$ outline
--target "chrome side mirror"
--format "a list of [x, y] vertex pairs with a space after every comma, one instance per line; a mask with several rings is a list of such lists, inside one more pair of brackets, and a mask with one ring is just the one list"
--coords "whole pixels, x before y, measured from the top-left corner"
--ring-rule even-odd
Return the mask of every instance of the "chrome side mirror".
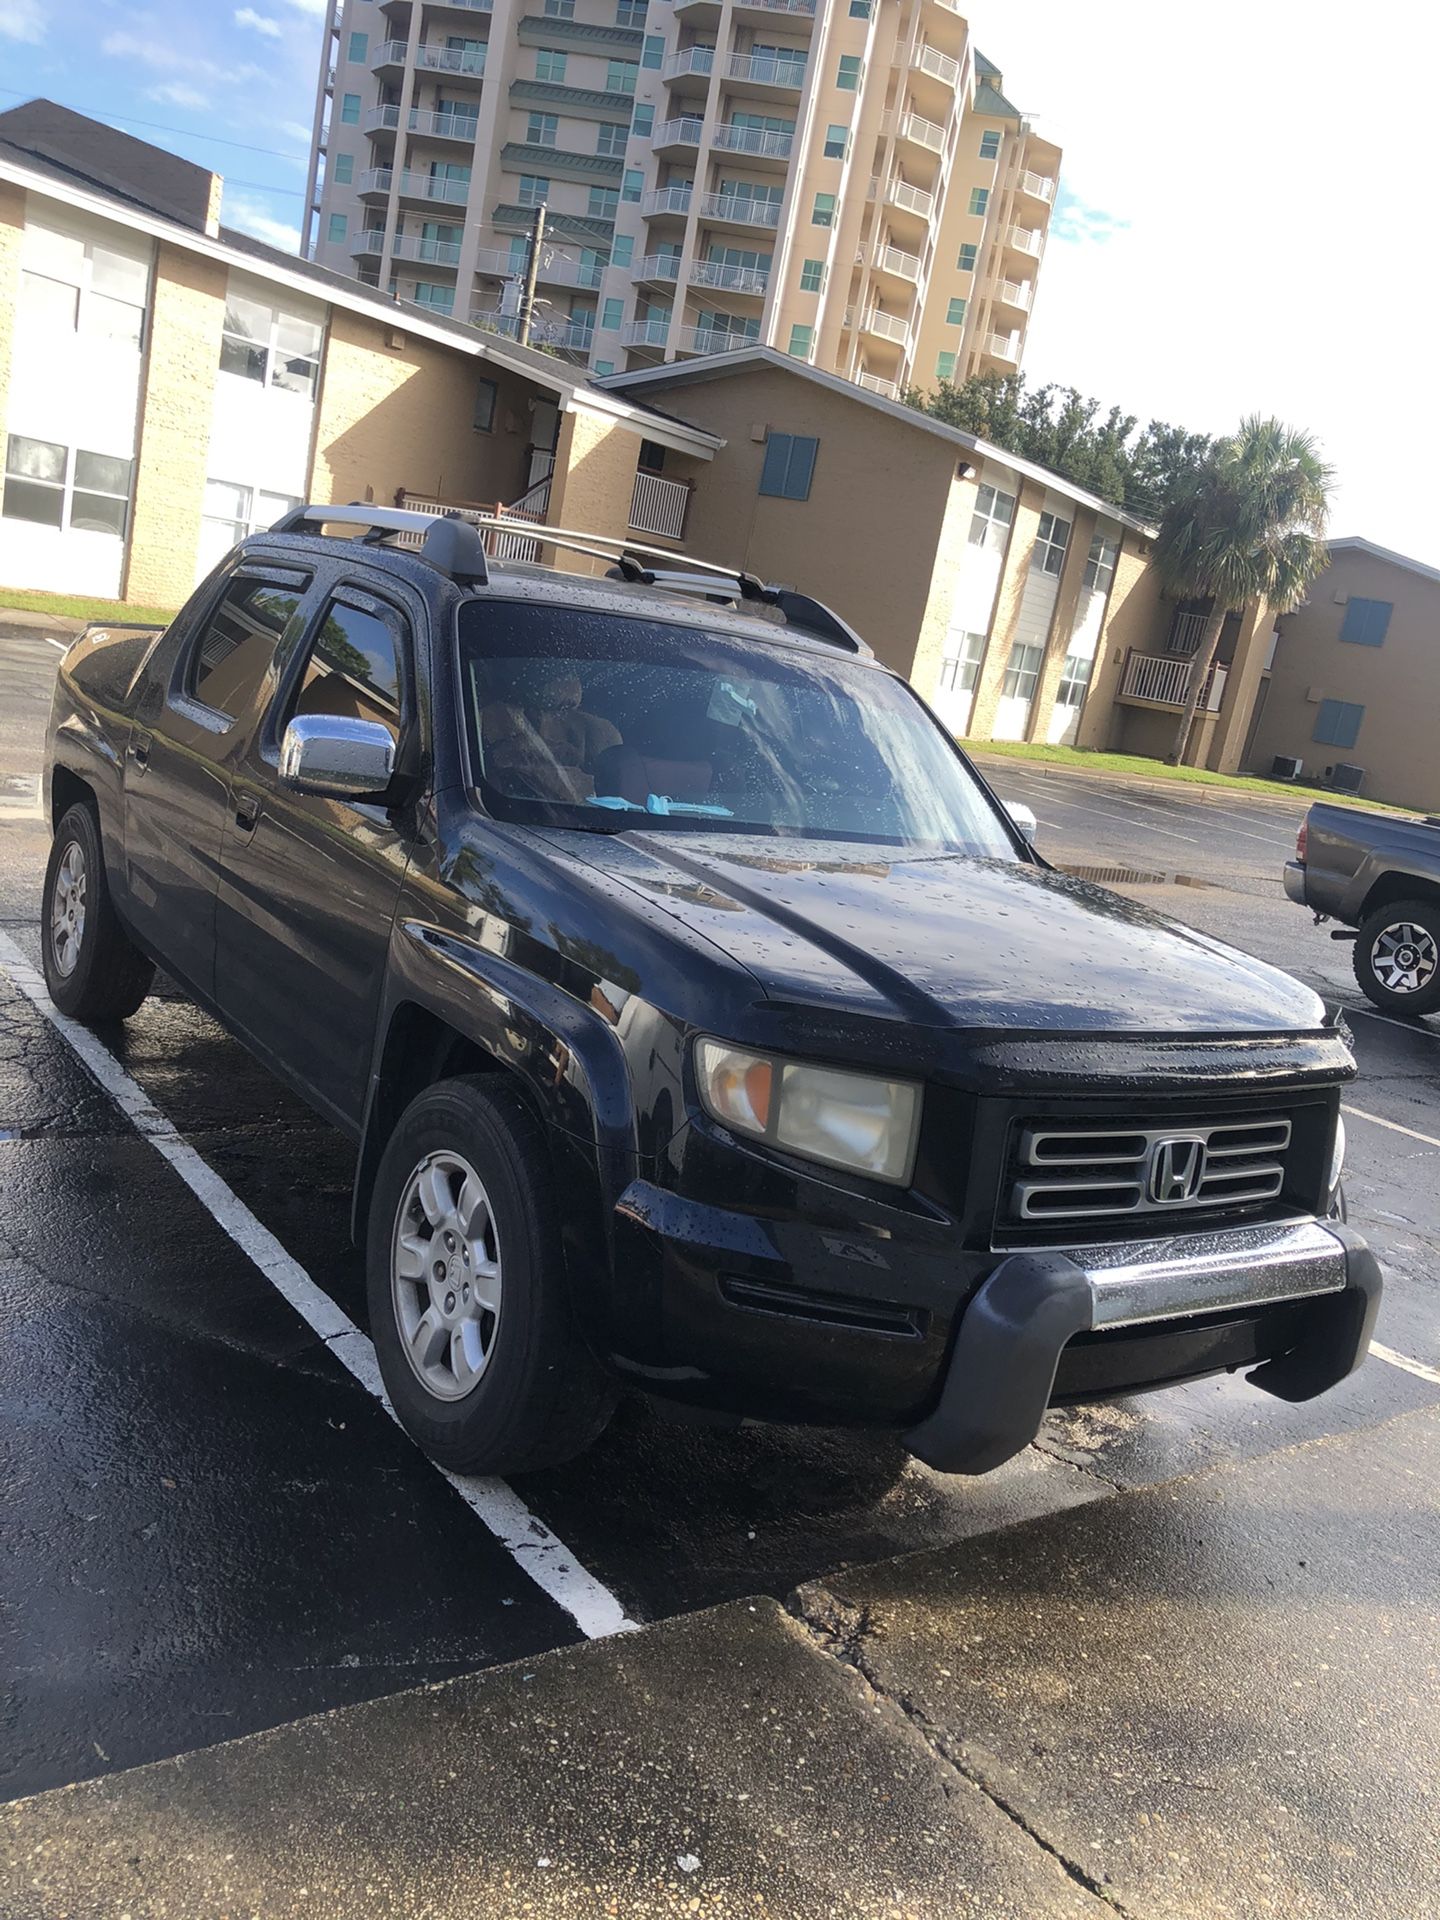
[[283, 785], [295, 792], [343, 800], [373, 800], [387, 791], [395, 776], [396, 744], [388, 728], [376, 722], [331, 715], [303, 715], [289, 722], [282, 739], [279, 773]]
[[1031, 808], [1022, 803], [1005, 802], [1005, 810], [1014, 826], [1018, 828], [1027, 841], [1033, 841], [1038, 831], [1038, 821]]

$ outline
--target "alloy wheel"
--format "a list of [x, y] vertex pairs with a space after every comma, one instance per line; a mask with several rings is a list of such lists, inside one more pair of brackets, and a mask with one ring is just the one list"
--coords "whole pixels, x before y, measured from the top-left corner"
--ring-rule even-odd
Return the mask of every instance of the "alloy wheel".
[[53, 958], [59, 975], [67, 978], [74, 972], [81, 952], [85, 924], [87, 877], [84, 851], [78, 841], [72, 839], [65, 849], [56, 871], [50, 909], [49, 926]]
[[462, 1156], [449, 1150], [428, 1154], [411, 1173], [397, 1211], [391, 1254], [391, 1290], [396, 1322], [407, 1361], [426, 1391], [440, 1401], [462, 1400], [478, 1386], [494, 1352], [501, 1314], [502, 1276], [497, 1232], [489, 1198], [476, 1172]]
[[1373, 972], [1380, 985], [1389, 992], [1399, 995], [1418, 993], [1430, 985], [1440, 967], [1440, 950], [1434, 937], [1425, 927], [1406, 921], [1391, 924], [1380, 931], [1373, 941], [1370, 958]]

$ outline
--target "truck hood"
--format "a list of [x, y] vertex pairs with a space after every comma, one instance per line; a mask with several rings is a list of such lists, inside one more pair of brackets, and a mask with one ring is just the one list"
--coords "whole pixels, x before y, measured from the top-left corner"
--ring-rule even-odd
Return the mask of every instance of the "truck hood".
[[611, 836], [584, 835], [583, 858], [612, 881], [647, 896], [753, 973], [769, 998], [942, 1028], [1186, 1035], [1314, 1032], [1326, 1021], [1320, 998], [1290, 976], [1102, 888], [1030, 865], [954, 854], [907, 854], [856, 843], [633, 831]]

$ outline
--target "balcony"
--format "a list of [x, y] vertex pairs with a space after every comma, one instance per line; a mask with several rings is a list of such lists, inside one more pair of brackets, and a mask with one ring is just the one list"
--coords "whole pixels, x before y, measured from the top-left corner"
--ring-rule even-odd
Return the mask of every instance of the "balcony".
[[[536, 279], [541, 283], [588, 289], [598, 289], [603, 282], [605, 267], [603, 259], [587, 262], [566, 257], [543, 245]], [[507, 249], [480, 249], [476, 257], [476, 271], [508, 279], [523, 276], [525, 263], [523, 255], [514, 257]]]
[[923, 43], [912, 54], [911, 67], [952, 87], [959, 85], [963, 69], [961, 61]]
[[648, 254], [636, 260], [632, 269], [632, 278], [637, 282], [656, 282], [664, 284], [674, 284], [678, 279], [681, 255], [677, 254]]
[[779, 14], [813, 19], [817, 11], [816, 0], [734, 0], [733, 12], [739, 16], [750, 12], [771, 16]]
[[[614, 224], [611, 218], [552, 211], [547, 215], [546, 230], [547, 238], [576, 241], [584, 245], [608, 251], [614, 239]], [[530, 234], [534, 223], [534, 207], [516, 202], [500, 202], [493, 206], [490, 223], [498, 230], [504, 232]]]
[[1057, 182], [1052, 178], [1027, 170], [1021, 172], [1017, 181], [1017, 187], [1020, 192], [1033, 199], [1043, 202], [1048, 206], [1053, 200]]
[[676, 540], [682, 540], [691, 491], [690, 484], [666, 479], [662, 476], [641, 471], [636, 474], [629, 517], [630, 530]]
[[667, 345], [671, 319], [665, 317], [639, 320], [629, 323], [621, 329], [620, 336], [621, 344], [627, 347], [662, 349]]
[[[494, 0], [426, 0], [432, 11], [445, 11], [488, 14], [493, 11]], [[398, 11], [408, 15], [409, 9], [408, 0], [381, 0], [385, 12]]]
[[917, 284], [923, 270], [923, 262], [920, 256], [886, 245], [878, 245], [872, 255], [872, 263], [876, 271]]
[[735, 265], [714, 261], [698, 260], [693, 262], [689, 279], [692, 287], [720, 290], [738, 294], [763, 296], [768, 288], [770, 269]]
[[885, 398], [894, 400], [900, 398], [900, 389], [898, 383], [871, 374], [867, 371], [861, 371], [856, 377], [856, 384], [866, 390]]
[[[911, 185], [898, 177], [893, 177], [883, 186], [883, 197], [886, 204], [916, 215], [928, 222], [933, 216], [935, 205], [935, 195], [924, 189]], [[878, 183], [872, 182], [872, 198], [878, 189]]]
[[365, 169], [359, 177], [358, 190], [361, 195], [388, 195], [394, 188], [402, 197], [462, 206], [468, 202], [471, 183], [405, 170], [397, 174], [391, 167]]
[[1013, 365], [1018, 365], [1021, 355], [1022, 340], [1020, 334], [1008, 335], [993, 332], [987, 335], [985, 342], [985, 352], [993, 357]]
[[1038, 229], [1025, 229], [1017, 226], [1011, 228], [1006, 237], [1006, 245], [1012, 249], [1038, 259], [1043, 250], [1044, 234]]
[[[594, 321], [564, 321], [537, 315], [531, 320], [530, 344], [541, 345], [565, 352], [588, 353], [594, 344]], [[471, 309], [469, 317], [471, 325], [519, 341], [519, 316], [490, 307], [478, 306]]]
[[[406, 119], [407, 133], [428, 137], [456, 140], [473, 147], [479, 116], [471, 114], [442, 113], [411, 108]], [[365, 116], [364, 127], [367, 133], [398, 131], [402, 109], [397, 104], [372, 107]]]
[[360, 258], [379, 257], [384, 251], [384, 228], [361, 229], [351, 237], [348, 249], [351, 255]]
[[758, 87], [766, 90], [777, 89], [798, 94], [803, 90], [806, 78], [806, 56], [797, 51], [796, 57], [744, 54], [732, 54], [727, 57], [724, 72], [726, 81], [733, 87]]
[[[406, 63], [407, 43], [402, 40], [389, 40], [379, 44], [371, 56], [369, 63], [370, 72], [378, 74], [390, 68], [403, 69]], [[333, 88], [335, 71], [333, 67], [330, 71], [330, 83]]]
[[[1182, 708], [1187, 698], [1192, 663], [1188, 658], [1164, 655], [1131, 654], [1127, 661], [1119, 697], [1126, 700], [1176, 708]], [[1227, 675], [1226, 667], [1216, 661], [1211, 669], [1201, 695], [1198, 712], [1215, 713], [1221, 707]]]
[[[788, 16], [802, 21], [815, 19], [817, 9], [816, 0], [734, 0], [732, 11], [738, 20], [753, 15], [770, 24], [779, 16]], [[721, 11], [719, 0], [675, 0], [674, 14], [695, 24], [717, 22]]]
[[680, 80], [689, 77], [708, 79], [714, 70], [715, 51], [713, 47], [695, 45], [684, 49], [664, 59], [661, 70], [662, 79], [668, 82]]
[[938, 123], [927, 120], [912, 112], [898, 112], [891, 110], [882, 117], [882, 131], [893, 136], [898, 141], [903, 141], [935, 154], [943, 154], [946, 138], [946, 129]]
[[658, 123], [653, 130], [652, 145], [656, 153], [660, 154], [677, 149], [693, 149], [699, 147], [704, 129], [704, 121], [701, 117], [687, 115]]
[[[476, 80], [483, 78], [486, 62], [486, 49], [452, 49], [422, 42], [415, 50], [415, 66], [417, 71], [443, 74], [453, 77]], [[378, 73], [388, 68], [406, 66], [408, 47], [402, 40], [382, 43], [370, 60], [371, 71]]]
[[860, 323], [863, 331], [905, 347], [909, 340], [910, 320], [872, 308], [865, 312]]
[[699, 196], [698, 211], [701, 217], [714, 223], [752, 228], [774, 229], [778, 227], [781, 202], [756, 199], [749, 196], [710, 193]]
[[715, 127], [712, 136], [712, 151], [740, 153], [755, 158], [785, 162], [789, 160], [794, 146], [794, 135], [722, 123]]
[[683, 218], [689, 215], [692, 201], [692, 189], [688, 186], [672, 186], [649, 191], [644, 194], [641, 205], [642, 216], [649, 217], [673, 216]]
[[440, 241], [420, 235], [399, 234], [392, 243], [392, 258], [454, 269], [458, 267], [461, 250], [460, 243]]
[[1172, 654], [1192, 657], [1198, 650], [1209, 616], [1202, 612], [1186, 612], [1176, 609], [1167, 641], [1167, 650]]
[[712, 326], [689, 326], [682, 329], [676, 342], [677, 350], [702, 355], [709, 355], [742, 350], [759, 344], [758, 331], [744, 331], [737, 329], [719, 329]]
[[998, 284], [994, 296], [995, 303], [1018, 311], [1029, 312], [1033, 297], [1033, 282], [1018, 282], [1006, 279]]

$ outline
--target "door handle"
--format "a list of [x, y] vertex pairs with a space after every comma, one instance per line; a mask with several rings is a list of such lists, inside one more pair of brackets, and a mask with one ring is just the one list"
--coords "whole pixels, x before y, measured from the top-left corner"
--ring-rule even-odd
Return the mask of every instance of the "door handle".
[[243, 794], [235, 801], [234, 810], [235, 825], [244, 832], [252, 832], [257, 823], [260, 811], [259, 797], [254, 794]]
[[149, 732], [137, 731], [132, 734], [130, 745], [130, 751], [133, 758], [142, 771], [148, 767], [153, 736]]

